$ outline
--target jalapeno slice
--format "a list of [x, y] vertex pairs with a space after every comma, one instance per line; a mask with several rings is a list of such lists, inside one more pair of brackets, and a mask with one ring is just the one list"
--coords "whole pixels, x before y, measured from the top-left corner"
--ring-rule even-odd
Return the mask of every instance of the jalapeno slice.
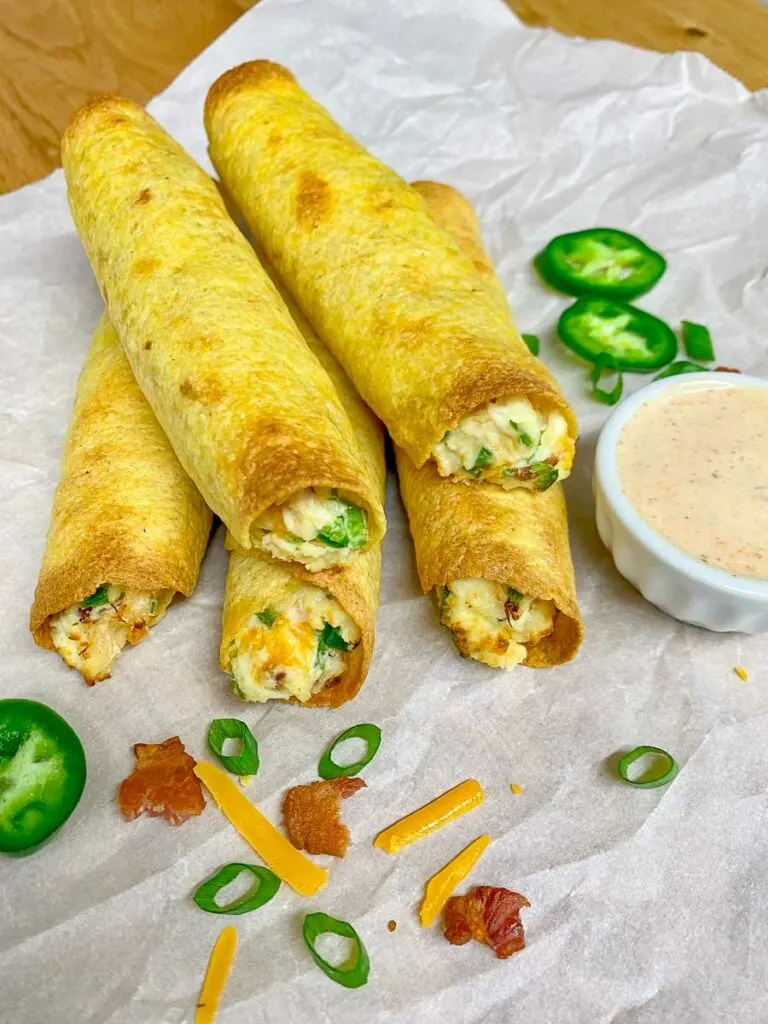
[[594, 228], [556, 236], [535, 258], [534, 265], [545, 282], [555, 289], [570, 295], [588, 294], [627, 299], [636, 297], [649, 291], [665, 272], [666, 264], [664, 257], [635, 236], [616, 228]]
[[60, 828], [76, 807], [82, 794], [86, 778], [86, 759], [81, 742], [67, 722], [47, 705], [23, 698], [0, 700], [0, 853], [21, 853], [33, 850]]
[[645, 373], [660, 368], [674, 359], [677, 352], [677, 339], [671, 328], [662, 320], [625, 302], [596, 296], [583, 296], [563, 312], [558, 323], [558, 336], [575, 354], [595, 364], [601, 356], [612, 356], [616, 370]]

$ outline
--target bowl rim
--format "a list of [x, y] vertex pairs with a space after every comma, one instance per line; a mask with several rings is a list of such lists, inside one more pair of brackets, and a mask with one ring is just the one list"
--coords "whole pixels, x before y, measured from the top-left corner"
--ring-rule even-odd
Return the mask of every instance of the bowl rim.
[[621, 483], [617, 462], [618, 440], [625, 426], [645, 404], [673, 391], [689, 391], [718, 388], [755, 388], [768, 389], [768, 380], [747, 375], [710, 371], [667, 377], [642, 387], [622, 402], [611, 414], [601, 430], [596, 448], [595, 465], [595, 483], [619, 520], [638, 543], [657, 559], [700, 584], [717, 591], [768, 602], [768, 580], [735, 575], [723, 569], [706, 565], [665, 538], [647, 523], [625, 495]]

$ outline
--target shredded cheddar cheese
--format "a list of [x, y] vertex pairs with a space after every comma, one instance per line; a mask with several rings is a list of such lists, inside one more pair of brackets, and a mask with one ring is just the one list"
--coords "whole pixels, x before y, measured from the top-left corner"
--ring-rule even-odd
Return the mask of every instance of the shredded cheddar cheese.
[[212, 950], [196, 1009], [194, 1024], [214, 1024], [220, 1000], [234, 959], [237, 945], [237, 929], [229, 925], [221, 931]]
[[739, 678], [744, 682], [748, 681], [749, 677], [747, 670], [743, 666], [739, 665], [739, 666], [734, 667], [734, 671]]
[[484, 794], [480, 784], [477, 780], [471, 779], [463, 782], [452, 789], [442, 794], [426, 805], [401, 819], [379, 833], [374, 841], [374, 846], [382, 849], [389, 853], [395, 853], [411, 843], [432, 833], [483, 802]]
[[316, 865], [290, 843], [288, 839], [252, 804], [227, 773], [210, 763], [201, 761], [194, 768], [195, 773], [205, 785], [218, 806], [231, 823], [262, 859], [268, 867], [300, 895], [312, 896], [328, 882], [328, 872]]
[[425, 894], [419, 911], [421, 926], [427, 928], [433, 924], [459, 884], [466, 878], [490, 843], [490, 836], [482, 835], [471, 843], [428, 880], [425, 887]]
[[523, 790], [522, 786], [518, 784], [511, 784], [510, 789], [513, 794], [518, 795], [522, 794]]

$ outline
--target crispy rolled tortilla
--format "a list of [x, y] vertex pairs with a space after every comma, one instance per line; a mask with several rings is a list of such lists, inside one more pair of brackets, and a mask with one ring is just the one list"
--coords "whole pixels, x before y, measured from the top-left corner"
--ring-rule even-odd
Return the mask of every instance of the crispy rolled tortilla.
[[41, 647], [53, 649], [90, 684], [110, 676], [111, 665], [126, 643], [136, 645], [162, 617], [175, 593], [192, 594], [211, 528], [211, 512], [185, 472], [136, 382], [112, 324], [104, 313], [97, 328], [78, 383], [75, 404], [64, 447], [61, 476], [54, 498], [50, 525], [30, 618], [32, 636]]
[[[377, 544], [349, 565], [313, 574], [297, 563], [278, 562], [257, 551], [231, 550], [224, 604], [220, 664], [231, 677], [233, 691], [245, 700], [292, 700], [308, 706], [338, 706], [355, 696], [365, 679], [373, 651], [375, 618], [378, 610], [382, 544]], [[383, 430], [339, 365], [295, 305], [268, 263], [264, 262], [308, 344], [329, 375], [348, 414], [369, 467], [374, 474], [382, 501], [386, 476]]]
[[118, 97], [101, 97], [74, 114], [63, 136], [62, 157], [73, 217], [134, 374], [186, 471], [243, 549], [258, 547], [281, 559], [300, 561], [314, 571], [349, 562], [381, 539], [385, 523], [375, 475], [363, 457], [351, 425], [331, 381], [308, 347], [248, 242], [228, 216], [215, 184], [141, 107]]
[[[482, 483], [476, 487], [454, 487], [429, 464], [417, 468], [405, 452], [395, 449], [400, 485], [414, 543], [419, 577], [425, 591], [436, 588], [443, 623], [449, 628], [459, 653], [492, 666], [509, 669], [522, 662], [533, 667], [549, 667], [572, 659], [579, 648], [583, 631], [577, 603], [568, 536], [567, 513], [561, 484], [537, 495], [522, 489], [507, 491]], [[433, 213], [472, 255], [479, 273], [500, 300], [504, 294], [482, 249], [477, 223], [465, 198], [450, 187], [421, 181], [413, 186], [423, 195]]]
[[[254, 61], [227, 72], [212, 87], [206, 100], [205, 119], [213, 162], [252, 231], [313, 324], [395, 440], [418, 466], [432, 459], [441, 474], [470, 482], [483, 480], [508, 488], [544, 489], [570, 472], [577, 424], [554, 379], [541, 362], [529, 353], [496, 290], [480, 285], [473, 253], [462, 252], [455, 239], [435, 220], [421, 196], [337, 126], [326, 111], [304, 92], [287, 69], [267, 61]], [[510, 421], [538, 439], [536, 461]]]

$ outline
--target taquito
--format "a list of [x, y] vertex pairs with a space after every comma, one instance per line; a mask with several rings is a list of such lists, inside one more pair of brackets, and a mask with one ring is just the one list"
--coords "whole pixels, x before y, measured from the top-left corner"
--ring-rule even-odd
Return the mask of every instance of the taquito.
[[[547, 667], [566, 662], [576, 655], [583, 632], [576, 596], [565, 502], [561, 483], [538, 495], [519, 489], [508, 492], [481, 482], [477, 487], [454, 487], [429, 464], [417, 468], [405, 451], [395, 449], [400, 488], [414, 543], [419, 578], [425, 591], [436, 589], [442, 621], [449, 629], [461, 655], [507, 670], [522, 662], [531, 667]], [[465, 198], [448, 186], [421, 181], [413, 186], [427, 201], [433, 214], [473, 256], [478, 272], [501, 299], [503, 292], [483, 251], [477, 222]]]
[[88, 684], [109, 677], [112, 664], [125, 645], [138, 643], [164, 614], [175, 593], [192, 594], [211, 527], [211, 514], [199, 492], [184, 471], [157, 420], [136, 383], [116, 333], [105, 312], [99, 323], [78, 382], [75, 404], [65, 442], [60, 480], [54, 497], [50, 525], [30, 618], [32, 636], [41, 647], [56, 649], [67, 665], [77, 669]]
[[260, 547], [280, 559], [296, 560], [315, 570], [348, 562], [379, 541], [385, 528], [375, 475], [364, 460], [351, 425], [328, 375], [308, 348], [284, 304], [246, 239], [228, 216], [216, 185], [167, 133], [137, 105], [118, 97], [101, 97], [75, 113], [63, 134], [62, 157], [72, 214], [106, 304], [138, 382], [189, 476], [242, 548]]
[[546, 367], [530, 353], [494, 290], [480, 285], [473, 259], [434, 218], [419, 193], [347, 135], [299, 85], [287, 68], [266, 61], [255, 61], [227, 71], [210, 89], [204, 110], [212, 161], [255, 236], [308, 317], [393, 438], [417, 465], [434, 460], [441, 475], [470, 482], [487, 481], [505, 488], [545, 489], [570, 472], [577, 428], [574, 415]]
[[[292, 700], [310, 706], [338, 706], [355, 696], [365, 679], [373, 650], [375, 621], [378, 608], [381, 565], [381, 544], [377, 544], [349, 565], [312, 574], [297, 563], [278, 562], [259, 551], [231, 550], [224, 602], [220, 664], [231, 677], [234, 692], [247, 701]], [[376, 480], [377, 492], [382, 501], [386, 475], [383, 429], [361, 399], [339, 365], [295, 305], [269, 264], [265, 263], [305, 339], [329, 375], [348, 414], [367, 463]]]

